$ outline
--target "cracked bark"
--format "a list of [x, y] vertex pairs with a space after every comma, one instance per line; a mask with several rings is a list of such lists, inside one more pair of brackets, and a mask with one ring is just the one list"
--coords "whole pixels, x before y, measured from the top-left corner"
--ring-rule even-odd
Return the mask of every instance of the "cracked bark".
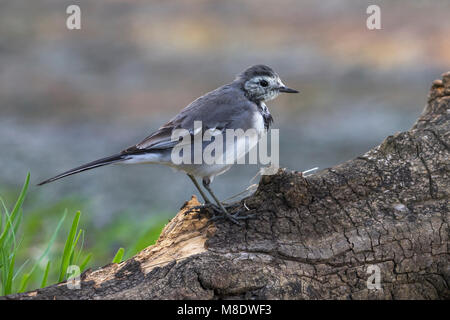
[[[147, 248], [132, 258], [119, 264], [111, 264], [94, 271], [90, 270], [82, 274], [81, 289], [72, 291], [63, 283], [30, 292], [3, 297], [7, 299], [257, 299], [449, 299], [449, 192], [450, 72], [443, 75], [443, 79], [434, 81], [430, 91], [428, 103], [419, 119], [410, 130], [387, 137], [379, 146], [352, 160], [307, 177], [281, 169], [276, 175], [263, 177], [255, 194], [241, 201], [257, 215], [239, 226], [224, 221], [208, 222], [205, 216], [198, 218], [195, 213], [185, 214], [187, 208], [198, 203], [193, 197], [168, 224], [156, 244]], [[368, 270], [370, 264], [380, 267], [381, 290], [367, 289]]]

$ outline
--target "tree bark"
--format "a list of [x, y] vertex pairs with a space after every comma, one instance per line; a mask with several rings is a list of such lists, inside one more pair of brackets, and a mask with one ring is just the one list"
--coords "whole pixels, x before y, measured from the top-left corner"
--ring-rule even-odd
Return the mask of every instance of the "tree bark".
[[[223, 220], [208, 221], [206, 214], [186, 213], [189, 207], [198, 204], [195, 198], [185, 204], [179, 213], [165, 227], [157, 243], [147, 248], [132, 258], [119, 264], [110, 264], [94, 271], [89, 270], [81, 275], [81, 289], [70, 289], [63, 283], [30, 292], [3, 297], [7, 299], [292, 299], [449, 299], [449, 193], [450, 71], [434, 82], [430, 90], [428, 103], [419, 119], [410, 130], [387, 137], [379, 146], [352, 160], [306, 177], [300, 173], [283, 170], [272, 176], [263, 176], [255, 193], [240, 202], [238, 207], [248, 207], [255, 217], [245, 221], [241, 226]], [[380, 288], [376, 289], [377, 270], [379, 272]]]

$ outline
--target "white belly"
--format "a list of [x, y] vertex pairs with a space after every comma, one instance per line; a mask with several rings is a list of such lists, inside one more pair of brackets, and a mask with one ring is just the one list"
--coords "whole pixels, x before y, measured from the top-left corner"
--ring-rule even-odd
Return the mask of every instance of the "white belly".
[[253, 117], [253, 128], [255, 128], [258, 134], [259, 139], [263, 133], [265, 129], [264, 119], [261, 113], [260, 112], [256, 112]]

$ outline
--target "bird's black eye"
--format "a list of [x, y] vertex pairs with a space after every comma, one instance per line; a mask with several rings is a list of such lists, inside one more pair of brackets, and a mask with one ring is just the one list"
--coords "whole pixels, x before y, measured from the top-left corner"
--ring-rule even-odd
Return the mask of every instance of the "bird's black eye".
[[269, 83], [265, 80], [261, 80], [259, 83], [262, 87], [267, 87]]

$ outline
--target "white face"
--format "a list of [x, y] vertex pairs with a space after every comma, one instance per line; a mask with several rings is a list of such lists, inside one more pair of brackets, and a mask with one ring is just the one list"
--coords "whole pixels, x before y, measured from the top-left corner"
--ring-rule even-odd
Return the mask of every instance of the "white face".
[[266, 101], [271, 100], [277, 97], [279, 93], [278, 88], [285, 86], [284, 85], [279, 77], [260, 76], [256, 76], [244, 83], [244, 88], [251, 98], [262, 101]]

